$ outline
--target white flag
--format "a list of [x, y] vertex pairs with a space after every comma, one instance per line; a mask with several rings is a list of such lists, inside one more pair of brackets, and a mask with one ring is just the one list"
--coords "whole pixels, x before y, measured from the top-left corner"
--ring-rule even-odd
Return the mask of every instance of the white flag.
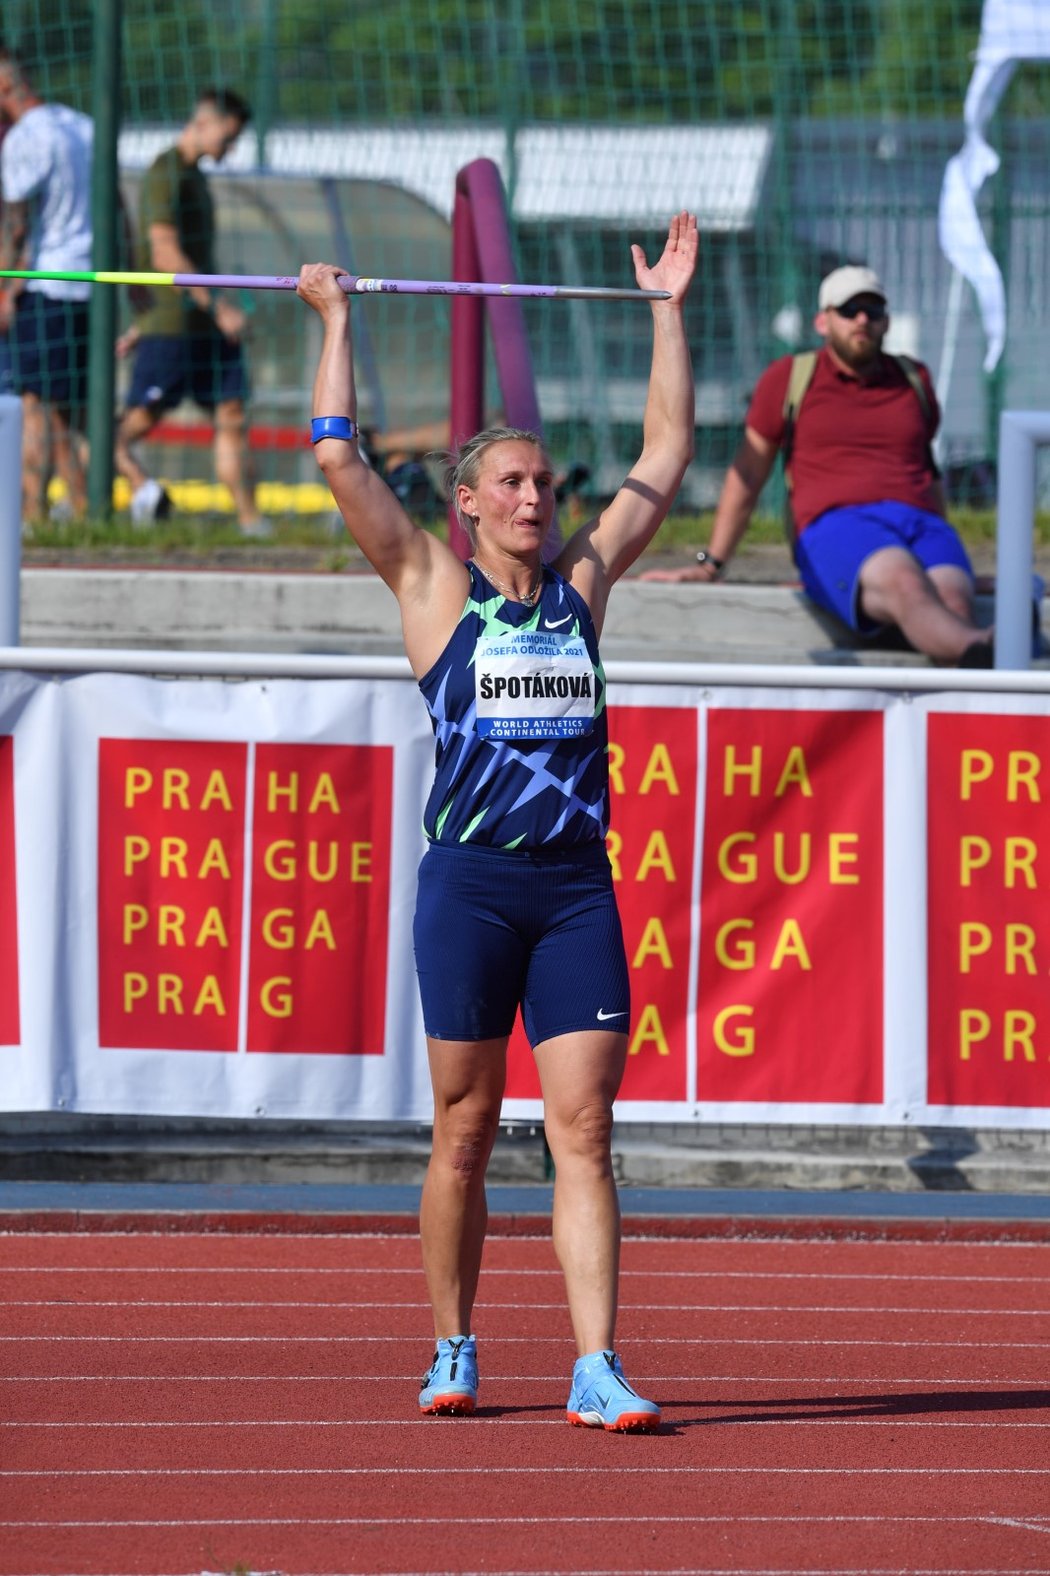
[[1001, 160], [982, 135], [1020, 61], [1050, 58], [1050, 0], [985, 0], [974, 72], [969, 85], [964, 106], [965, 139], [962, 150], [948, 162], [943, 180], [939, 211], [939, 234], [942, 251], [975, 288], [987, 340], [985, 371], [992, 371], [1003, 352], [1006, 330], [1005, 289], [1001, 271], [988, 246], [976, 208], [976, 197], [986, 178], [996, 172]]

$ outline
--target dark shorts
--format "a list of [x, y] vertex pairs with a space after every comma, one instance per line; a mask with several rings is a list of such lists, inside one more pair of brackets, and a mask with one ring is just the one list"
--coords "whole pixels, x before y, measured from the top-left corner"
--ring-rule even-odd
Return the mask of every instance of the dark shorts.
[[818, 605], [833, 613], [861, 635], [873, 635], [883, 628], [860, 611], [860, 575], [864, 562], [874, 553], [888, 547], [904, 548], [926, 569], [953, 564], [973, 577], [972, 567], [963, 544], [952, 527], [938, 514], [891, 501], [827, 510], [801, 532], [796, 543], [795, 557], [807, 595]]
[[431, 843], [421, 862], [414, 927], [415, 956], [426, 1032], [431, 1038], [464, 1041], [499, 1038], [511, 1032], [519, 1003], [529, 1043], [534, 1046], [560, 1034], [597, 1029], [628, 1033], [630, 1026], [629, 978], [621, 926], [605, 844], [557, 852], [502, 851]]
[[246, 362], [240, 345], [216, 332], [210, 335], [190, 337], [146, 336], [136, 345], [130, 384], [126, 398], [127, 409], [143, 407], [155, 412], [173, 409], [187, 396], [206, 410], [212, 410], [217, 404], [234, 400], [247, 401], [249, 391]]
[[11, 381], [15, 392], [35, 394], [44, 402], [64, 410], [75, 410], [85, 406], [87, 397], [89, 326], [89, 302], [52, 299], [39, 292], [25, 290], [18, 297], [9, 342], [11, 357]]

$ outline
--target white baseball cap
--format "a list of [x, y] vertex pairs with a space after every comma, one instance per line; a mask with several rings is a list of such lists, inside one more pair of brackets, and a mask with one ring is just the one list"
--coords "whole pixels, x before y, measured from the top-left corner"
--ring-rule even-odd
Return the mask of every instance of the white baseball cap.
[[858, 295], [874, 295], [886, 302], [887, 298], [886, 291], [876, 273], [867, 267], [856, 265], [848, 265], [837, 268], [826, 276], [820, 284], [818, 296], [818, 311], [839, 307]]

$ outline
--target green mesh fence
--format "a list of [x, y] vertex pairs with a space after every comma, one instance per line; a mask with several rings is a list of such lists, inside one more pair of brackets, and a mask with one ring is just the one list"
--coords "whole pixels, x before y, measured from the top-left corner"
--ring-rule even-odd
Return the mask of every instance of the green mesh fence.
[[[697, 380], [697, 457], [681, 496], [689, 508], [713, 503], [756, 376], [771, 357], [811, 344], [816, 285], [825, 271], [845, 260], [868, 262], [886, 281], [894, 324], [891, 344], [929, 363], [945, 405], [941, 453], [954, 501], [991, 501], [1000, 410], [1044, 407], [1048, 258], [1047, 60], [1021, 36], [1014, 41], [1017, 69], [985, 132], [1002, 165], [975, 193], [977, 224], [1004, 282], [1005, 346], [994, 366], [986, 365], [989, 337], [973, 287], [944, 255], [937, 228], [945, 169], [964, 144], [963, 111], [984, 16], [1050, 8], [973, 0], [594, 0], [389, 0], [381, 8], [351, 0], [177, 0], [123, 0], [120, 169], [130, 214], [143, 169], [188, 118], [199, 87], [228, 83], [251, 101], [254, 120], [214, 180], [223, 271], [286, 272], [319, 255], [361, 272], [447, 277], [451, 264], [450, 217], [454, 172], [475, 156], [494, 157], [505, 176], [521, 279], [594, 284], [632, 283], [629, 241], [656, 249], [667, 214], [683, 205], [699, 212], [704, 256], [688, 314]], [[621, 303], [527, 303], [525, 307], [547, 436], [556, 461], [586, 464], [596, 496], [612, 488], [636, 451], [648, 360], [648, 312]], [[316, 333], [293, 297], [252, 298], [252, 424], [265, 508], [318, 508], [320, 495], [310, 456], [292, 443], [306, 421]], [[447, 419], [448, 302], [399, 298], [363, 302], [356, 310], [363, 409], [377, 431], [439, 425]], [[43, 95], [91, 112], [92, 0], [3, 0], [3, 41], [20, 55]], [[201, 482], [200, 504], [216, 505], [200, 412], [187, 405], [165, 423], [189, 430], [149, 449], [150, 465], [167, 477]]]

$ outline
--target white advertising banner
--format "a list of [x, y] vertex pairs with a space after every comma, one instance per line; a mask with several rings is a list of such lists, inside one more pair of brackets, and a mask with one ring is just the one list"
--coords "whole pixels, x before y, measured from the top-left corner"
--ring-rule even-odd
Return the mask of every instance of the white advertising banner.
[[[632, 975], [632, 1024], [620, 1119], [1045, 1127], [1050, 1109], [1050, 907], [1045, 903], [1050, 726], [1045, 695], [610, 682], [611, 856]], [[168, 679], [102, 672], [72, 677], [0, 671], [0, 1110], [172, 1115], [429, 1120], [432, 1108], [412, 958], [412, 913], [433, 747], [425, 710], [408, 678]], [[510, 1051], [505, 1116], [533, 1118], [541, 1111], [535, 1068], [518, 1024]]]

